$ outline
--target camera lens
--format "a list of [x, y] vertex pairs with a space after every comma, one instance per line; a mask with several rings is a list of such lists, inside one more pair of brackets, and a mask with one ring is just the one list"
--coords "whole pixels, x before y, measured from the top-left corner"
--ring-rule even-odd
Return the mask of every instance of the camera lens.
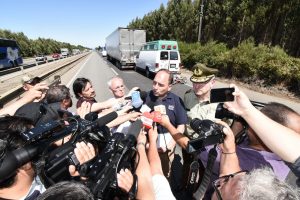
[[193, 130], [201, 135], [203, 135], [200, 133], [205, 133], [210, 131], [211, 127], [213, 124], [214, 123], [210, 120], [201, 120], [197, 118], [195, 118], [191, 120], [190, 125]]

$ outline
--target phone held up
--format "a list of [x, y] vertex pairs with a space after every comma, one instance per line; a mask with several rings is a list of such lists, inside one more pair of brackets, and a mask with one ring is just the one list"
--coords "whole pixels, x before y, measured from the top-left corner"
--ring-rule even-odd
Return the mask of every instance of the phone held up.
[[232, 93], [236, 90], [233, 88], [217, 88], [215, 89], [211, 89], [210, 98], [210, 103], [216, 103], [223, 102], [234, 101], [234, 97]]

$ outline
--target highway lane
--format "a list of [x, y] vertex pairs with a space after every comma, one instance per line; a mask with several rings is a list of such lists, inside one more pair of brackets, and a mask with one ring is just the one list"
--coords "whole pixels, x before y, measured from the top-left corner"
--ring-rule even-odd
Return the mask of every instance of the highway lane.
[[[145, 77], [142, 71], [138, 73], [131, 69], [126, 70], [120, 70], [113, 65], [113, 64], [106, 60], [106, 57], [103, 57], [97, 53], [93, 52], [90, 57], [85, 67], [82, 68], [80, 72], [77, 76], [86, 77], [92, 80], [94, 87], [96, 91], [98, 101], [104, 101], [112, 96], [107, 86], [107, 82], [112, 76], [118, 75], [123, 78], [127, 89], [127, 91], [133, 87], [137, 86], [144, 91], [148, 91], [152, 89], [152, 80]], [[300, 113], [300, 104], [291, 100], [285, 98], [275, 97], [270, 95], [264, 94], [240, 87], [249, 97], [252, 100], [265, 103], [273, 101], [279, 102], [284, 104], [292, 108]], [[177, 84], [173, 86], [172, 91], [173, 92], [182, 98], [183, 98], [185, 92], [192, 87], [192, 84], [189, 80], [191, 74], [182, 74], [187, 77], [188, 81], [187, 85], [181, 84]], [[227, 83], [223, 83], [220, 81], [216, 81], [216, 88], [224, 87], [228, 87], [230, 85]], [[72, 86], [70, 83], [70, 89]]]

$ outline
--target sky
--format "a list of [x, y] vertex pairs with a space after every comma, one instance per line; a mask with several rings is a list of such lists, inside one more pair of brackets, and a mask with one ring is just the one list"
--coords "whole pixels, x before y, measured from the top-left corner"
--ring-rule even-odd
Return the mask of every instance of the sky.
[[49, 1], [45, 0], [9, 0], [1, 1], [1, 12], [0, 29], [7, 29], [13, 32], [23, 32], [29, 39], [46, 38], [50, 38], [62, 42], [67, 42], [74, 45], [82, 45], [86, 47], [93, 48], [105, 45], [105, 38], [118, 27], [126, 27], [131, 21], [137, 17], [142, 17], [146, 14], [159, 8], [162, 3], [166, 6], [168, 0], [53, 0]]

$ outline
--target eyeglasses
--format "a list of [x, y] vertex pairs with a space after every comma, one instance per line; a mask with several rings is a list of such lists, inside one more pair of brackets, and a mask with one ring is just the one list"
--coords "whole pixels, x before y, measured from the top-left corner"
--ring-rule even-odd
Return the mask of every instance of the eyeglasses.
[[124, 88], [124, 85], [121, 85], [113, 89], [115, 91], [120, 90]]
[[248, 171], [246, 170], [242, 170], [240, 171], [239, 171], [235, 173], [227, 175], [220, 177], [212, 183], [214, 188], [216, 192], [216, 197], [217, 195], [218, 200], [222, 200], [222, 198], [221, 194], [219, 190], [219, 188], [228, 182], [230, 178], [232, 178], [237, 175], [244, 173], [246, 173], [247, 175]]

